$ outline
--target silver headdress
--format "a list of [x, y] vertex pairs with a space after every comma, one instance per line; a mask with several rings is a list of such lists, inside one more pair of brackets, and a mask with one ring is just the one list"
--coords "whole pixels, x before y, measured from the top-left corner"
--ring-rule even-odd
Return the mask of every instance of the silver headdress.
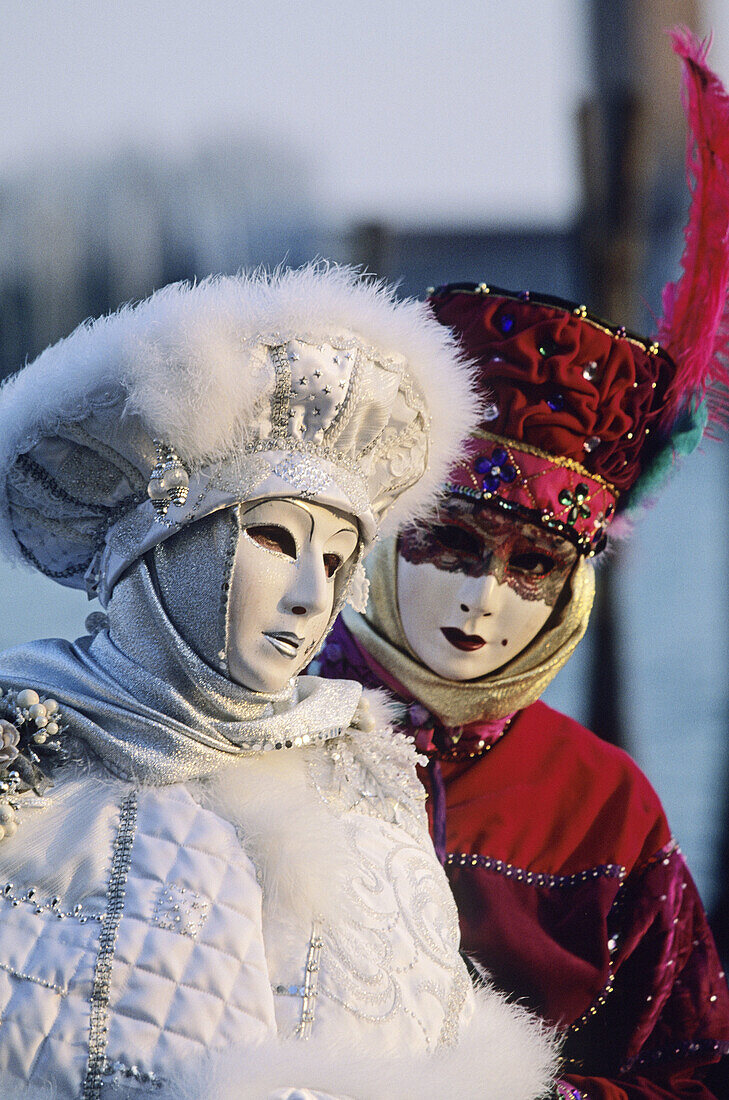
[[365, 549], [383, 524], [391, 531], [428, 509], [463, 438], [473, 429], [476, 411], [469, 368], [461, 361], [449, 332], [434, 320], [425, 304], [395, 301], [392, 291], [345, 268], [312, 266], [279, 274], [212, 278], [194, 286], [176, 283], [139, 304], [80, 327], [17, 374], [0, 392], [0, 545], [8, 557], [22, 558], [64, 585], [85, 589], [105, 604], [117, 579], [131, 563], [187, 524], [236, 503], [270, 496], [311, 498], [357, 517]]

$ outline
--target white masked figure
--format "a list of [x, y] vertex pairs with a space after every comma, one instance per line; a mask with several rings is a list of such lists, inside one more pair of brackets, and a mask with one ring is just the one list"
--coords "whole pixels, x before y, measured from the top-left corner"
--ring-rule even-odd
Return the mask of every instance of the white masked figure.
[[350, 1096], [356, 1100], [455, 1095], [534, 1100], [549, 1088], [555, 1052], [540, 1023], [485, 984], [475, 992], [461, 956], [455, 906], [429, 839], [414, 747], [389, 729], [383, 703], [351, 682], [299, 678], [347, 598], [362, 608], [367, 588], [360, 560], [385, 520], [391, 531], [426, 509], [464, 433], [474, 426], [472, 383], [445, 330], [417, 303], [394, 303], [391, 294], [342, 270], [305, 269], [271, 278], [228, 278], [165, 289], [138, 306], [81, 328], [20, 373], [0, 397], [0, 522], [5, 550], [59, 581], [98, 595], [105, 609], [91, 634], [73, 643], [50, 639], [0, 656], [0, 868], [0, 1081], [3, 1095], [69, 1098]]

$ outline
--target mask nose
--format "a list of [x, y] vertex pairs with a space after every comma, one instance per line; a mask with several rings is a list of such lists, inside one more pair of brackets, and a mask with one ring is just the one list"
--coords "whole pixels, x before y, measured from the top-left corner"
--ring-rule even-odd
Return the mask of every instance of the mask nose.
[[291, 587], [282, 600], [284, 610], [298, 617], [314, 617], [330, 609], [332, 598], [331, 587], [327, 578], [323, 560], [315, 561], [315, 556], [304, 553], [292, 579]]
[[459, 594], [460, 600], [460, 609], [465, 613], [473, 615], [489, 615], [493, 613], [495, 596], [498, 588], [498, 582], [492, 572], [478, 577], [466, 577]]

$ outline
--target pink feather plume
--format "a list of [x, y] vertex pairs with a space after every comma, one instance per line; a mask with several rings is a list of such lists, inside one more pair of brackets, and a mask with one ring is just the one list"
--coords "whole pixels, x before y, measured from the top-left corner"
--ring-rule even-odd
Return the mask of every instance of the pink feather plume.
[[710, 417], [716, 423], [729, 423], [729, 405], [726, 392], [729, 381], [727, 354], [729, 347], [729, 310], [726, 303], [729, 284], [729, 97], [717, 75], [705, 64], [710, 40], [701, 41], [684, 27], [671, 31], [672, 47], [683, 63], [683, 100], [688, 124], [686, 170], [692, 198], [679, 279], [664, 288], [658, 339], [677, 364], [677, 371], [667, 390], [663, 426], [667, 428], [692, 395], [709, 395]]

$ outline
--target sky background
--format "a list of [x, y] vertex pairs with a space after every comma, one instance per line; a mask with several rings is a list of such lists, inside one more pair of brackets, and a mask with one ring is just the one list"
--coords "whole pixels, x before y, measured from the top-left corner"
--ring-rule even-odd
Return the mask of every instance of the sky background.
[[33, 168], [36, 164], [99, 157], [123, 147], [161, 154], [183, 154], [211, 137], [226, 141], [250, 134], [292, 146], [311, 161], [313, 183], [323, 208], [336, 220], [377, 216], [404, 221], [561, 223], [570, 218], [578, 202], [576, 149], [568, 120], [590, 80], [584, 41], [584, 5], [574, 0], [449, 0], [365, 0], [254, 0], [139, 0], [83, 2], [76, 0], [3, 0], [0, 48], [0, 101], [4, 105], [0, 142], [0, 174]]

